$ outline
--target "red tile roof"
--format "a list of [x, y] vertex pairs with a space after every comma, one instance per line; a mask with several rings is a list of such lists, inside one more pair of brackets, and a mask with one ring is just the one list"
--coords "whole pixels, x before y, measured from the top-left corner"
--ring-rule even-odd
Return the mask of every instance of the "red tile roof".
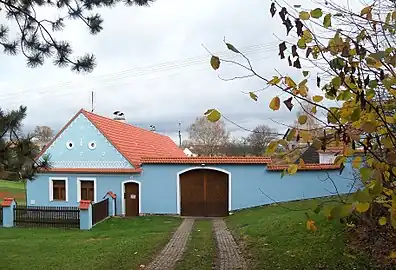
[[84, 210], [88, 210], [91, 204], [91, 201], [89, 200], [81, 200], [79, 204], [79, 209]]
[[[340, 165], [334, 164], [305, 164], [304, 166], [300, 166], [298, 167], [298, 171], [302, 171], [321, 170], [335, 170], [340, 169]], [[285, 169], [288, 169], [289, 165], [273, 165], [269, 164], [267, 167], [267, 170], [272, 171], [281, 171]]]
[[92, 123], [125, 158], [136, 168], [138, 168], [140, 164], [140, 160], [142, 156], [171, 157], [185, 157], [184, 152], [175, 144], [171, 138], [145, 129], [136, 127], [129, 124], [98, 115], [81, 109], [60, 131], [46, 147], [41, 152], [36, 159], [40, 157], [48, 148], [71, 123], [78, 115], [82, 114], [89, 119]]
[[267, 157], [174, 157], [176, 158], [168, 157], [143, 157], [141, 160], [142, 164], [266, 164], [271, 163], [271, 158]]
[[7, 207], [11, 206], [13, 201], [14, 201], [14, 198], [11, 198], [5, 197], [1, 205], [3, 207]]
[[139, 173], [143, 170], [140, 168], [90, 168], [49, 168], [47, 169], [43, 169], [39, 170], [39, 172], [44, 173], [48, 172], [67, 173]]

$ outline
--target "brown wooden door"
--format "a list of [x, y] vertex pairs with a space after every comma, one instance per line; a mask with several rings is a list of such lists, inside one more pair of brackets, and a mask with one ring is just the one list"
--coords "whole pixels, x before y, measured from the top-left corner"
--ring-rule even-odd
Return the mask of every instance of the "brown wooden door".
[[139, 214], [139, 195], [140, 197], [139, 190], [139, 185], [136, 183], [125, 183], [125, 191], [124, 195], [125, 205], [125, 215], [128, 216], [138, 216]]
[[228, 175], [222, 172], [212, 170], [198, 169], [183, 173], [180, 177], [181, 208], [181, 216], [204, 216], [211, 217], [228, 216]]
[[222, 172], [217, 171], [213, 170], [205, 170], [206, 190], [206, 215], [212, 217], [220, 217], [228, 215], [228, 175]]

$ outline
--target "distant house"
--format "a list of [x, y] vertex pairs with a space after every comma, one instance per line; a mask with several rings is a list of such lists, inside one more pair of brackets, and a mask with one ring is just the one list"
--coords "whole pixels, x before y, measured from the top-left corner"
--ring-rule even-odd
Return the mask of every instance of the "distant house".
[[189, 148], [185, 148], [183, 151], [186, 156], [191, 157], [197, 157], [198, 155], [193, 153]]
[[[272, 164], [271, 158], [265, 157], [188, 157], [169, 137], [116, 120], [89, 112], [81, 109], [61, 130], [36, 158], [40, 159], [45, 154], [50, 155], [52, 167], [39, 173], [36, 179], [27, 183], [27, 205], [54, 206], [77, 206], [80, 200], [100, 201], [110, 191], [116, 194], [116, 215], [135, 216], [149, 214], [177, 214], [185, 216], [226, 216], [230, 211], [272, 203], [286, 201], [326, 196], [335, 191], [334, 183], [339, 193], [345, 193], [355, 189], [351, 166], [346, 166], [340, 175], [339, 166], [332, 164], [309, 164], [294, 175], [281, 178], [279, 173], [288, 166]], [[325, 181], [330, 174], [332, 181]]]

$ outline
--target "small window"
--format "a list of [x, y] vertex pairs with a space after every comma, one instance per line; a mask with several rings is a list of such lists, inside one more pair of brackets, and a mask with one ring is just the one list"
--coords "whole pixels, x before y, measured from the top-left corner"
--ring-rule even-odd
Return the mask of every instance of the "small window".
[[90, 141], [88, 144], [89, 149], [93, 150], [94, 149], [96, 148], [96, 142], [94, 141]]
[[65, 180], [54, 180], [52, 181], [53, 187], [53, 200], [60, 200], [65, 201], [66, 199], [66, 185]]
[[81, 181], [81, 200], [87, 200], [94, 201], [94, 181]]
[[69, 150], [70, 149], [74, 148], [74, 143], [72, 141], [68, 141], [66, 144], [66, 146]]

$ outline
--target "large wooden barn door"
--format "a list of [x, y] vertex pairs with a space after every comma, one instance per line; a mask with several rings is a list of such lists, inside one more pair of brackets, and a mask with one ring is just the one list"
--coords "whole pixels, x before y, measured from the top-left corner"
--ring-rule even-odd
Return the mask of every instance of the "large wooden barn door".
[[181, 216], [196, 216], [219, 217], [228, 215], [228, 174], [214, 170], [198, 169], [196, 170], [189, 171], [180, 175], [181, 210]]

